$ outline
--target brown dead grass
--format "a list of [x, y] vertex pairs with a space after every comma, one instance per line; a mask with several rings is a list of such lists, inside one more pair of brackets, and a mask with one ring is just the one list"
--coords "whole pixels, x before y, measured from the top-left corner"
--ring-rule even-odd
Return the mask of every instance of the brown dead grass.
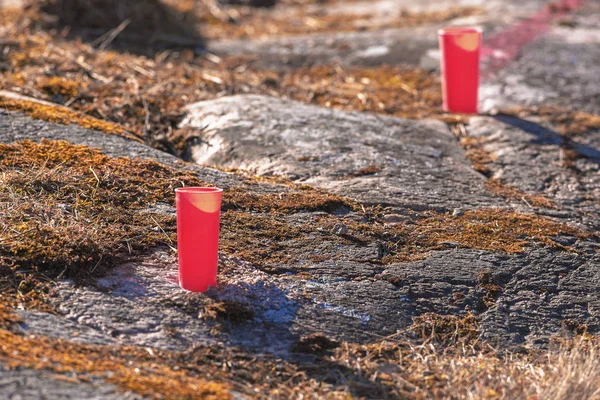
[[214, 400], [233, 399], [226, 384], [208, 381], [202, 378], [190, 376], [181, 370], [176, 370], [152, 356], [153, 351], [139, 348], [119, 348], [81, 345], [70, 342], [45, 338], [26, 338], [0, 329], [0, 358], [8, 368], [23, 367], [39, 370], [49, 370], [59, 374], [67, 374], [76, 381], [86, 382], [98, 378], [118, 386], [123, 390], [154, 398], [193, 399], [191, 398]]
[[280, 87], [284, 89], [283, 94], [291, 99], [350, 111], [364, 111], [381, 113], [413, 119], [445, 116], [440, 108], [441, 102], [441, 95], [438, 76], [416, 68], [384, 66], [371, 69], [348, 68], [346, 69], [335, 66], [319, 66], [298, 69], [282, 77]]
[[[274, 266], [285, 266], [294, 270], [302, 270], [302, 261], [311, 260], [317, 261], [334, 260], [347, 255], [353, 248], [380, 244], [384, 251], [381, 259], [359, 260], [386, 264], [424, 259], [431, 251], [459, 247], [511, 254], [522, 253], [530, 246], [541, 245], [564, 251], [572, 251], [552, 239], [561, 234], [584, 238], [589, 236], [576, 228], [534, 215], [498, 209], [469, 210], [460, 216], [431, 212], [422, 214], [420, 220], [413, 224], [387, 226], [376, 218], [368, 223], [359, 223], [350, 218], [332, 215], [309, 217], [302, 223], [289, 222], [289, 218], [280, 213], [279, 217], [255, 215], [233, 210], [223, 213], [223, 227], [221, 248], [226, 252], [246, 260], [270, 272]], [[335, 226], [345, 225], [347, 232], [343, 234], [335, 234]], [[491, 302], [497, 288], [490, 286], [488, 290]], [[319, 243], [319, 253], [314, 255], [315, 243]]]
[[[276, 72], [255, 67], [252, 58], [244, 57], [218, 59], [201, 57], [188, 50], [160, 53], [152, 57], [147, 57], [97, 49], [77, 41], [71, 41], [52, 35], [40, 28], [36, 19], [39, 15], [24, 13], [4, 18], [7, 45], [2, 47], [5, 71], [0, 77], [0, 89], [16, 92], [36, 98], [62, 103], [89, 116], [122, 126], [122, 129], [112, 125], [95, 128], [114, 132], [125, 129], [156, 147], [178, 155], [185, 155], [186, 139], [200, 136], [202, 132], [177, 132], [183, 105], [224, 95], [244, 93], [264, 94], [347, 110], [375, 112], [410, 118], [432, 117], [447, 120], [449, 116], [441, 111], [440, 81], [436, 75], [416, 68], [384, 66], [370, 69], [344, 68], [337, 66], [321, 66]], [[41, 118], [55, 117], [55, 110], [38, 112], [23, 104], [13, 104], [11, 108], [24, 110]], [[59, 118], [62, 123], [82, 122], [77, 115], [64, 115]], [[89, 126], [92, 121], [83, 121], [83, 126]]]
[[383, 258], [383, 262], [392, 262], [413, 260], [432, 250], [442, 250], [449, 244], [467, 248], [512, 254], [524, 252], [526, 248], [536, 242], [555, 248], [567, 250], [551, 238], [560, 234], [572, 235], [578, 237], [586, 237], [585, 233], [575, 228], [531, 214], [526, 214], [500, 209], [469, 210], [460, 216], [433, 213], [425, 216], [413, 225], [396, 227], [392, 230], [384, 233], [390, 238], [386, 248], [389, 254]]
[[583, 339], [565, 341], [546, 352], [533, 351], [524, 353], [499, 352], [487, 347], [460, 345], [445, 347], [437, 343], [428, 342], [418, 345], [388, 341], [371, 345], [342, 347], [336, 356], [347, 365], [360, 370], [364, 376], [392, 387], [390, 396], [408, 399], [458, 399], [462, 398], [483, 399], [522, 399], [535, 400], [548, 399], [559, 400], [600, 398], [600, 346], [597, 339]]
[[92, 275], [101, 273], [121, 256], [146, 251], [148, 247], [172, 242], [175, 228], [170, 229], [170, 237], [157, 230], [157, 224], [166, 219], [163, 215], [140, 212], [158, 202], [172, 202], [174, 188], [183, 184], [196, 185], [201, 182], [191, 172], [177, 171], [156, 162], [107, 157], [96, 150], [59, 141], [45, 141], [38, 143], [24, 141], [19, 143], [0, 146], [0, 168], [2, 184], [0, 188], [0, 218], [2, 229], [0, 233], [0, 268], [10, 271], [9, 277], [3, 279], [22, 294], [32, 291], [43, 280], [62, 276], [85, 280]]
[[465, 316], [445, 315], [441, 315], [434, 313], [426, 313], [413, 318], [413, 324], [410, 329], [418, 338], [424, 342], [442, 343], [447, 346], [457, 345], [457, 343], [466, 344], [473, 344], [478, 340], [480, 335], [478, 319], [470, 313]]
[[491, 178], [486, 183], [486, 188], [492, 193], [510, 200], [522, 201], [532, 207], [546, 208], [551, 209], [558, 209], [557, 205], [549, 199], [539, 194], [532, 194], [526, 193], [515, 187], [507, 184], [496, 178]]
[[409, 27], [445, 22], [455, 18], [483, 14], [483, 9], [474, 7], [457, 7], [438, 11], [418, 13], [404, 12], [394, 18], [382, 20], [371, 14], [333, 14], [322, 11], [315, 13], [307, 13], [305, 9], [297, 8], [294, 12], [274, 13], [268, 10], [235, 9], [236, 22], [212, 14], [201, 13], [198, 17], [202, 27], [202, 33], [205, 38], [212, 39], [236, 39], [277, 37], [295, 35], [316, 34], [334, 32], [347, 32]]
[[393, 18], [379, 18], [371, 14], [330, 13], [324, 2], [307, 1], [283, 2], [271, 8], [258, 8], [220, 5], [217, 1], [168, 0], [163, 2], [155, 0], [137, 1], [130, 0], [126, 5], [114, 0], [46, 0], [32, 5], [29, 11], [36, 16], [42, 15], [46, 29], [60, 29], [66, 26], [83, 35], [94, 30], [104, 32], [113, 29], [127, 19], [131, 21], [121, 34], [120, 42], [126, 39], [142, 42], [150, 38], [156, 41], [178, 38], [180, 42], [193, 44], [190, 38], [217, 40], [222, 39], [251, 39], [281, 36], [408, 27], [445, 22], [455, 18], [483, 14], [483, 9], [474, 7], [456, 7], [438, 11], [416, 13], [404, 11]]
[[274, 214], [287, 214], [292, 212], [305, 211], [322, 211], [331, 212], [345, 208], [349, 210], [360, 208], [358, 203], [347, 198], [337, 195], [305, 185], [293, 185], [290, 190], [277, 193], [265, 194], [260, 195], [249, 192], [247, 188], [238, 187], [230, 188], [224, 192], [224, 199], [223, 210], [233, 209]]
[[574, 339], [560, 339], [552, 341], [547, 351], [531, 349], [516, 353], [495, 350], [478, 339], [477, 319], [470, 315], [461, 317], [426, 314], [416, 318], [412, 330], [420, 339], [411, 340], [401, 339], [400, 335], [371, 344], [337, 343], [318, 334], [300, 340], [299, 349], [316, 357], [308, 363], [284, 361], [267, 355], [259, 355], [219, 346], [197, 346], [185, 352], [173, 352], [147, 348], [112, 346], [93, 346], [40, 337], [25, 337], [0, 329], [0, 360], [9, 367], [22, 367], [51, 371], [74, 382], [104, 381], [112, 383], [125, 390], [152, 397], [226, 399], [231, 397], [229, 390], [233, 389], [252, 398], [295, 399], [305, 398], [344, 399], [348, 397], [426, 399], [435, 398], [548, 399], [565, 400], [579, 398], [600, 399], [600, 343], [596, 337], [585, 336]]

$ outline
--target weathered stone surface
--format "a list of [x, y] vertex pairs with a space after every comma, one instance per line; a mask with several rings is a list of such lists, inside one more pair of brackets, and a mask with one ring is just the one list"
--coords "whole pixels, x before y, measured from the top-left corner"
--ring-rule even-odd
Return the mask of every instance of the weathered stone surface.
[[[365, 203], [407, 207], [415, 210], [490, 207], [502, 204], [484, 189], [485, 178], [473, 170], [462, 149], [446, 125], [436, 121], [408, 121], [403, 119], [337, 111], [269, 97], [248, 95], [223, 98], [191, 105], [181, 127], [204, 128], [203, 142], [192, 151], [197, 163], [222, 167], [249, 169], [261, 175], [284, 175], [299, 182], [311, 184], [358, 199]], [[375, 167], [374, 171], [368, 171], [369, 166]]]
[[[597, 237], [558, 236], [550, 239], [570, 248], [568, 252], [533, 241], [521, 255], [470, 249], [450, 240], [418, 261], [386, 263], [383, 259], [384, 248], [379, 238], [355, 239], [351, 222], [370, 223], [353, 210], [341, 209], [331, 213], [300, 211], [276, 217], [284, 225], [312, 227], [302, 239], [286, 239], [291, 258], [259, 264], [221, 252], [221, 285], [201, 295], [184, 292], [176, 285], [177, 257], [168, 247], [150, 248], [146, 254], [114, 268], [93, 285], [76, 285], [67, 279], [56, 282], [48, 298], [59, 314], [19, 309], [21, 334], [47, 336], [84, 344], [130, 345], [169, 350], [188, 350], [198, 344], [238, 346], [255, 355], [269, 352], [292, 361], [299, 336], [322, 332], [333, 339], [367, 343], [411, 326], [414, 317], [430, 312], [455, 315], [476, 314], [483, 338], [499, 345], [544, 344], [552, 334], [586, 328], [593, 333], [600, 333], [600, 245]], [[334, 111], [266, 97], [237, 96], [191, 105], [184, 125], [204, 129], [205, 145], [196, 146], [194, 157], [201, 164], [250, 169], [261, 175], [278, 174], [359, 200], [364, 205], [381, 205], [381, 220], [389, 227], [413, 224], [421, 219], [420, 210], [434, 210], [459, 217], [472, 210], [499, 207], [541, 214], [594, 232], [600, 229], [599, 131], [594, 129], [567, 140], [556, 133], [556, 126], [540, 119], [534, 127], [506, 117], [475, 117], [466, 128], [468, 135], [485, 140], [482, 148], [492, 155], [488, 166], [492, 176], [527, 193], [542, 194], [558, 205], [556, 210], [529, 207], [526, 200], [498, 198], [486, 189], [486, 178], [473, 170], [462, 149], [445, 124], [433, 121], [411, 121], [365, 114]], [[507, 72], [484, 86], [486, 106], [558, 104], [598, 113], [596, 76], [591, 72], [598, 63], [596, 24], [591, 18], [598, 6], [591, 1], [575, 19], [575, 28], [553, 28], [550, 35], [537, 40]], [[433, 28], [389, 31], [380, 35], [366, 32], [318, 37], [281, 39], [281, 48], [268, 41], [247, 43], [247, 50], [264, 56], [266, 64], [280, 65], [284, 50], [304, 61], [367, 65], [400, 60], [417, 63], [421, 54], [436, 45]], [[95, 147], [112, 156], [139, 157], [195, 171], [201, 179], [227, 189], [245, 184], [240, 176], [186, 163], [136, 142], [77, 127], [51, 124], [0, 109], [0, 142], [9, 143], [25, 139], [60, 139]], [[48, 373], [24, 369], [8, 370], [0, 365], [0, 398], [137, 398], [101, 381], [71, 383]], [[208, 317], [207, 307], [216, 302], [242, 304], [247, 314], [238, 320]], [[507, 6], [507, 22], [536, 10], [542, 2], [491, 2], [486, 7]], [[257, 183], [243, 186], [254, 194], [285, 192], [285, 185]], [[175, 208], [159, 203], [151, 211], [172, 216]], [[328, 229], [320, 228], [318, 217], [337, 219]], [[334, 48], [355, 39], [347, 54]], [[417, 49], [402, 52], [412, 39]], [[490, 32], [503, 24], [489, 24]], [[428, 0], [423, 7], [437, 4]]]
[[[424, 26], [402, 27], [379, 30], [337, 32], [248, 40], [221, 40], [209, 42], [206, 47], [212, 52], [222, 55], [244, 55], [251, 54], [257, 56], [256, 64], [275, 68], [287, 68], [299, 66], [330, 64], [338, 64], [346, 66], [376, 66], [384, 64], [404, 64], [419, 65], [421, 58], [429, 51], [438, 47], [437, 30], [446, 26], [461, 25], [476, 25], [484, 27], [486, 34], [491, 34], [514, 22], [539, 10], [544, 4], [544, 0], [526, 1], [502, 1], [498, 0], [482, 2], [428, 1], [413, 2], [388, 0], [343, 2], [313, 6], [326, 15], [349, 15], [356, 14], [370, 16], [370, 24], [390, 22], [404, 12], [418, 13], [439, 12], [453, 8], [474, 6], [483, 8], [482, 14]], [[293, 20], [298, 17], [292, 8], [288, 13], [287, 19]]]
[[[575, 319], [595, 329], [599, 326], [597, 310], [598, 258], [590, 242], [575, 242], [579, 255], [534, 246], [527, 254], [513, 256], [457, 248], [433, 253], [421, 262], [380, 265], [381, 252], [376, 242], [336, 245], [328, 237], [346, 234], [340, 224], [296, 249], [308, 259], [295, 263], [275, 263], [267, 271], [224, 254], [221, 260], [225, 285], [200, 295], [182, 292], [176, 284], [176, 258], [166, 249], [158, 249], [146, 258], [123, 265], [98, 282], [97, 287], [76, 287], [67, 281], [57, 284], [53, 297], [61, 318], [37, 312], [22, 312], [24, 331], [64, 338], [77, 331], [77, 340], [87, 343], [122, 343], [182, 350], [194, 343], [224, 342], [258, 351], [268, 350], [284, 356], [300, 335], [320, 331], [339, 339], [367, 341], [375, 335], [388, 335], [409, 326], [413, 317], [425, 312], [482, 314], [485, 337], [507, 343], [517, 343], [535, 336], [559, 331], [562, 319]], [[208, 162], [224, 166], [252, 168], [263, 174], [295, 173], [304, 180], [371, 203], [394, 204], [389, 214], [411, 219], [409, 210], [433, 207], [451, 213], [457, 210], [505, 204], [485, 191], [482, 177], [471, 170], [461, 150], [445, 127], [438, 122], [414, 122], [327, 110], [269, 98], [240, 96], [196, 105], [188, 122], [209, 125], [205, 139], [216, 147]], [[171, 157], [120, 137], [107, 136], [77, 128], [43, 123], [12, 113], [2, 120], [10, 134], [6, 141], [45, 136], [98, 146], [112, 155], [154, 157], [178, 166]], [[200, 317], [208, 300], [241, 302], [251, 308], [255, 317], [239, 323], [227, 322], [225, 330], [215, 335], [211, 330], [215, 324]], [[492, 308], [482, 303], [486, 293], [477, 278], [482, 271], [491, 271], [493, 279], [502, 289]], [[232, 175], [195, 166], [202, 179], [228, 187], [238, 184]], [[373, 176], [347, 177], [371, 161], [385, 168]], [[290, 225], [310, 221], [311, 213], [299, 213], [285, 217]], [[314, 156], [323, 161], [296, 161], [302, 155]], [[170, 214], [175, 211], [166, 205], [157, 211]], [[325, 261], [308, 261], [311, 255], [321, 256]]]
[[[571, 218], [597, 231], [600, 227], [600, 158], [600, 137], [598, 129], [574, 136], [570, 141], [557, 133], [551, 124], [540, 120], [538, 124], [529, 124], [525, 121], [506, 116], [497, 116], [496, 118], [486, 117], [473, 118], [468, 128], [469, 134], [487, 140], [483, 148], [492, 154], [494, 160], [489, 166], [493, 176], [526, 192], [540, 193], [551, 199], [560, 206], [560, 212], [553, 215]], [[522, 129], [512, 124], [523, 125], [527, 130]]]
[[598, 2], [589, 1], [585, 3], [581, 10], [565, 19], [562, 25], [552, 27], [550, 31], [524, 48], [520, 58], [513, 64], [500, 73], [496, 79], [485, 84], [481, 89], [483, 107], [487, 110], [496, 107], [518, 106], [548, 104], [559, 105], [593, 113], [600, 114], [600, 84], [597, 78], [597, 68], [600, 57], [597, 50], [600, 42], [600, 36], [597, 23], [597, 14], [600, 6]]
[[13, 370], [9, 370], [0, 365], [0, 397], [9, 400], [44, 399], [54, 399], [77, 400], [81, 399], [96, 400], [133, 400], [142, 398], [136, 395], [119, 393], [116, 387], [109, 385], [104, 382], [96, 382], [89, 384], [81, 382], [69, 382], [67, 378], [59, 379], [57, 376], [47, 372], [30, 370], [21, 368]]

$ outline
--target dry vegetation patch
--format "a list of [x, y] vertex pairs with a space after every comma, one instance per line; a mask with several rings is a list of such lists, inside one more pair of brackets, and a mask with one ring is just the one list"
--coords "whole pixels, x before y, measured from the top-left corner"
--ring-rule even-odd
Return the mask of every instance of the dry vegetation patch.
[[117, 135], [140, 142], [139, 138], [127, 133], [123, 127], [117, 124], [98, 119], [82, 113], [74, 111], [59, 105], [53, 105], [43, 104], [32, 101], [3, 98], [0, 94], [0, 104], [1, 108], [9, 111], [18, 111], [37, 119], [65, 125], [75, 124], [87, 129], [97, 130], [109, 134], [113, 134]]
[[553, 345], [547, 352], [533, 351], [517, 353], [499, 352], [487, 346], [473, 346], [460, 342], [445, 348], [438, 343], [426, 342], [420, 345], [408, 342], [395, 342], [391, 340], [376, 344], [360, 346], [342, 346], [336, 357], [345, 361], [344, 365], [352, 366], [360, 370], [362, 374], [391, 387], [391, 395], [405, 399], [458, 398], [489, 399], [540, 399], [566, 400], [574, 398], [600, 399], [600, 349], [597, 339], [583, 339], [563, 341], [561, 345]]
[[50, 338], [22, 337], [0, 327], [0, 360], [10, 368], [23, 367], [51, 371], [73, 382], [110, 382], [125, 390], [152, 397], [224, 399], [232, 398], [229, 390], [233, 389], [252, 398], [299, 399], [309, 394], [316, 398], [343, 399], [350, 397], [424, 399], [435, 398], [550, 399], [563, 400], [574, 398], [598, 399], [600, 395], [600, 347], [597, 338], [586, 336], [575, 339], [562, 339], [551, 342], [548, 351], [528, 350], [515, 353], [496, 350], [477, 340], [478, 332], [474, 316], [457, 317], [428, 314], [416, 319], [411, 331], [424, 335], [418, 340], [406, 340], [392, 337], [372, 344], [337, 343], [317, 334], [300, 340], [298, 349], [307, 354], [314, 354], [312, 361], [285, 361], [266, 355], [258, 355], [219, 346], [197, 346], [185, 352], [175, 352], [136, 347], [84, 345]]
[[492, 193], [510, 200], [523, 201], [531, 207], [536, 207], [552, 209], [558, 209], [557, 205], [551, 200], [539, 194], [532, 194], [526, 193], [515, 187], [502, 182], [502, 180], [497, 178], [491, 178], [486, 183], [486, 188]]
[[439, 23], [466, 16], [481, 15], [484, 10], [474, 7], [456, 7], [443, 10], [417, 13], [405, 11], [393, 18], [382, 19], [379, 15], [369, 14], [330, 13], [323, 9], [313, 12], [309, 12], [302, 8], [295, 8], [286, 12], [260, 11], [245, 8], [229, 10], [223, 8], [222, 13], [227, 13], [228, 18], [220, 14], [202, 12], [198, 13], [202, 34], [206, 39], [246, 39], [312, 34], [335, 32], [346, 32], [408, 27]]
[[[151, 211], [157, 203], [173, 204], [173, 190], [179, 186], [206, 185], [192, 171], [178, 170], [153, 161], [108, 157], [96, 150], [59, 141], [23, 142], [0, 146], [0, 168], [2, 183], [0, 199], [2, 229], [0, 233], [0, 279], [4, 286], [23, 295], [43, 292], [43, 283], [55, 277], [70, 277], [84, 282], [117, 263], [160, 245], [174, 246], [176, 239], [175, 216]], [[449, 245], [507, 253], [523, 252], [526, 246], [537, 243], [565, 250], [551, 238], [562, 233], [585, 238], [583, 231], [536, 216], [495, 209], [467, 211], [460, 216], [425, 211], [414, 224], [385, 226], [376, 209], [364, 209], [357, 203], [348, 199], [304, 186], [287, 184], [274, 193], [253, 194], [254, 184], [225, 189], [223, 204], [222, 250], [260, 266], [294, 263], [312, 253], [316, 243], [355, 246], [381, 245], [386, 250], [381, 262], [387, 263], [420, 259], [433, 250], [444, 249]], [[295, 222], [291, 215], [307, 211], [330, 212], [306, 216]], [[341, 224], [346, 227], [344, 234], [336, 234], [335, 227]], [[349, 216], [330, 214], [344, 208]]]
[[[30, 11], [38, 15], [43, 13], [46, 27], [59, 30], [66, 26], [87, 38], [93, 38], [122, 26], [117, 41], [141, 42], [148, 41], [152, 44], [162, 41], [174, 44], [187, 44], [200, 43], [202, 39], [250, 39], [280, 36], [407, 27], [445, 22], [455, 18], [483, 14], [483, 9], [475, 7], [455, 7], [437, 11], [415, 13], [399, 10], [395, 18], [383, 18], [374, 14], [363, 14], [338, 12], [331, 13], [324, 2], [286, 1], [269, 8], [258, 8], [236, 5], [222, 5], [218, 1], [170, 0], [165, 1], [153, 0], [131, 0], [127, 3], [111, 0], [45, 0], [31, 3]], [[107, 34], [104, 40], [111, 38]]]
[[175, 231], [172, 225], [167, 236], [156, 225], [167, 222], [164, 215], [142, 211], [158, 202], [171, 202], [175, 185], [195, 185], [201, 183], [193, 173], [173, 170], [156, 162], [107, 157], [96, 150], [59, 141], [45, 141], [38, 143], [24, 141], [0, 147], [0, 283], [21, 294], [40, 292], [39, 284], [60, 276], [83, 281], [104, 271], [122, 257], [130, 257], [145, 251], [150, 247], [173, 241]]
[[[224, 251], [242, 258], [270, 272], [271, 267], [286, 265], [294, 270], [301, 270], [307, 259], [315, 261], [336, 260], [351, 254], [351, 248], [378, 245], [383, 249], [382, 257], [362, 261], [388, 264], [423, 259], [432, 251], [458, 247], [483, 250], [499, 253], [515, 254], [524, 252], [528, 246], [541, 245], [564, 251], [575, 251], [552, 239], [559, 235], [569, 235], [584, 239], [588, 234], [576, 228], [534, 215], [499, 209], [480, 209], [466, 212], [460, 216], [434, 212], [424, 212], [416, 223], [388, 226], [376, 215], [370, 215], [373, 210], [368, 210], [360, 223], [355, 218], [331, 215], [308, 216], [304, 222], [292, 222], [284, 215], [279, 216], [250, 214], [238, 211], [228, 211], [223, 214], [223, 228], [221, 245]], [[314, 250], [317, 243], [321, 249], [338, 249], [315, 254]], [[342, 235], [335, 232], [340, 226], [344, 226]], [[488, 291], [493, 296], [491, 287]]]
[[[266, 94], [346, 110], [375, 112], [410, 118], [432, 117], [453, 121], [457, 119], [442, 112], [439, 78], [435, 74], [413, 67], [344, 68], [337, 66], [321, 66], [282, 71], [267, 71], [253, 65], [252, 57], [240, 57], [223, 59], [198, 56], [189, 50], [158, 53], [151, 57], [100, 49], [76, 40], [70, 41], [45, 31], [42, 11], [31, 10], [21, 14], [11, 14], [1, 10], [7, 40], [0, 47], [0, 69], [0, 89], [21, 93], [33, 97], [64, 104], [91, 117], [106, 121], [107, 126], [93, 128], [111, 132], [126, 129], [154, 146], [179, 155], [184, 155], [187, 141], [192, 136], [201, 136], [201, 132], [179, 132], [177, 126], [180, 121], [183, 106], [196, 101], [211, 99], [225, 95], [245, 93]], [[59, 111], [51, 110], [34, 111], [30, 106], [20, 103], [10, 105], [10, 109], [20, 109], [36, 117], [64, 123], [80, 123], [88, 127], [92, 123], [74, 115], [54, 116]]]
[[208, 381], [197, 374], [192, 375], [183, 371], [179, 368], [175, 369], [163, 359], [157, 357], [152, 349], [97, 346], [88, 346], [60, 340], [44, 338], [26, 338], [0, 329], [0, 358], [8, 368], [25, 367], [40, 370], [49, 370], [59, 374], [67, 374], [72, 382], [87, 382], [100, 379], [116, 385], [125, 391], [130, 391], [153, 398], [191, 399], [195, 398], [212, 400], [233, 399], [226, 384]]
[[226, 190], [223, 210], [234, 209], [274, 214], [287, 214], [292, 212], [305, 211], [322, 211], [331, 212], [343, 209], [351, 210], [355, 210], [359, 209], [359, 204], [353, 200], [305, 185], [292, 185], [289, 190], [277, 193], [265, 194], [260, 195], [251, 193], [247, 188], [243, 188], [237, 187]]
[[[512, 254], [524, 252], [526, 247], [537, 242], [554, 248], [566, 250], [565, 247], [552, 240], [552, 237], [562, 234], [571, 235], [582, 238], [588, 235], [578, 229], [531, 214], [527, 214], [499, 209], [481, 209], [466, 212], [460, 216], [438, 213], [424, 213], [422, 219], [409, 226], [397, 226], [383, 233], [384, 237], [389, 237], [386, 249], [388, 253], [383, 259], [384, 262], [408, 261], [420, 258], [431, 250], [440, 250], [455, 246]], [[366, 227], [358, 229], [369, 229]]]

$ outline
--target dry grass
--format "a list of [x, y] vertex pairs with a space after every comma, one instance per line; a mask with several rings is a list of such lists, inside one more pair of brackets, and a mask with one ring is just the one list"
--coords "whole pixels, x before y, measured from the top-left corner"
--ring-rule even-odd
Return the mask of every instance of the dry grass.
[[[268, 357], [254, 357], [240, 353], [231, 353], [223, 348], [198, 348], [190, 352], [178, 353], [127, 347], [88, 346], [50, 339], [21, 337], [1, 330], [0, 358], [11, 367], [27, 367], [53, 371], [58, 374], [68, 374], [71, 380], [80, 381], [101, 378], [126, 390], [153, 397], [226, 399], [230, 396], [227, 390], [229, 385], [253, 398], [291, 399], [310, 398], [342, 399], [351, 396], [366, 398], [447, 399], [545, 399], [560, 400], [600, 398], [600, 348], [597, 342], [580, 339], [567, 342], [546, 352], [533, 351], [528, 353], [497, 352], [490, 348], [456, 344], [446, 348], [435, 342], [419, 343], [390, 340], [368, 345], [325, 342], [329, 349], [334, 348], [332, 355], [319, 351], [322, 357], [310, 364], [293, 364]], [[202, 377], [211, 375], [214, 381], [208, 382]], [[313, 343], [309, 348], [312, 354]]]
[[99, 378], [116, 385], [125, 391], [130, 391], [153, 398], [193, 399], [224, 400], [233, 398], [229, 392], [226, 384], [208, 381], [202, 378], [187, 374], [179, 369], [176, 370], [152, 356], [155, 352], [138, 348], [118, 348], [95, 346], [88, 346], [65, 341], [42, 338], [27, 338], [0, 329], [0, 358], [8, 368], [25, 367], [40, 370], [49, 370], [59, 374], [68, 374], [71, 381], [84, 382]]
[[[226, 252], [246, 260], [270, 272], [274, 266], [284, 265], [295, 270], [302, 270], [301, 261], [308, 259], [314, 262], [339, 259], [351, 250], [340, 251], [333, 249], [370, 246], [376, 243], [383, 248], [382, 257], [365, 260], [385, 264], [423, 259], [433, 251], [459, 247], [511, 254], [522, 253], [530, 246], [541, 245], [564, 251], [575, 251], [554, 241], [553, 237], [561, 234], [584, 238], [589, 235], [577, 229], [539, 216], [498, 209], [484, 209], [465, 212], [460, 216], [431, 212], [421, 214], [421, 219], [413, 224], [387, 226], [377, 217], [368, 216], [369, 210], [364, 217], [371, 220], [367, 223], [357, 222], [352, 218], [331, 215], [325, 216], [307, 217], [303, 223], [290, 223], [285, 215], [258, 215], [236, 211], [228, 211], [223, 214], [223, 225], [227, 227], [222, 232], [221, 248]], [[343, 225], [347, 231], [343, 234], [333, 234], [337, 225]], [[493, 285], [488, 288], [490, 297], [489, 302], [493, 302], [494, 290]], [[319, 238], [319, 253], [315, 254], [315, 235]]]
[[[113, 29], [126, 20], [131, 21], [119, 35], [118, 41], [142, 41], [151, 38], [152, 42], [177, 39], [184, 43], [194, 43], [189, 38], [217, 40], [222, 39], [250, 39], [280, 36], [407, 27], [445, 22], [455, 18], [483, 14], [483, 9], [474, 7], [456, 7], [439, 11], [418, 13], [406, 12], [399, 12], [396, 17], [383, 19], [371, 14], [329, 13], [326, 7], [321, 6], [305, 7], [310, 2], [302, 1], [291, 2], [287, 1], [272, 8], [260, 9], [249, 7], [220, 5], [217, 1], [171, 0], [164, 1], [150, 0], [143, 1], [131, 0], [125, 5], [115, 0], [45, 0], [34, 4], [31, 11], [38, 15], [43, 11], [51, 16], [45, 18], [45, 29], [59, 29], [67, 26], [86, 37], [97, 31], [104, 33]], [[41, 2], [41, 9], [36, 8]]]
[[552, 209], [558, 209], [557, 205], [549, 199], [541, 195], [526, 193], [515, 187], [504, 183], [499, 178], [491, 178], [486, 183], [486, 188], [492, 193], [510, 200], [523, 201], [531, 207], [536, 207]]
[[49, 338], [23, 337], [0, 328], [0, 360], [10, 367], [24, 367], [51, 371], [73, 382], [86, 382], [101, 379], [133, 392], [154, 397], [228, 399], [230, 387], [253, 398], [290, 399], [400, 398], [411, 399], [546, 399], [559, 400], [582, 399], [596, 400], [600, 398], [600, 343], [596, 337], [584, 336], [573, 339], [559, 339], [551, 342], [548, 351], [532, 350], [518, 352], [498, 351], [478, 340], [477, 320], [471, 315], [461, 317], [427, 314], [417, 318], [411, 330], [421, 338], [410, 340], [390, 337], [380, 342], [362, 345], [344, 342], [338, 343], [322, 335], [316, 334], [301, 339], [295, 347], [296, 351], [313, 357], [311, 362], [292, 362], [218, 346], [204, 347], [198, 346], [184, 352], [174, 352], [135, 347], [83, 345]]
[[424, 214], [423, 218], [412, 226], [399, 226], [384, 234], [392, 239], [387, 246], [388, 255], [383, 258], [383, 262], [390, 262], [410, 260], [421, 257], [432, 250], [447, 248], [447, 245], [512, 254], [524, 252], [527, 247], [537, 242], [554, 248], [567, 250], [551, 238], [560, 234], [572, 235], [578, 237], [586, 237], [585, 233], [573, 227], [531, 214], [526, 214], [498, 209], [469, 210], [460, 216], [434, 213]]
[[300, 8], [281, 13], [274, 13], [270, 11], [259, 12], [249, 9], [235, 9], [235, 23], [216, 15], [206, 13], [201, 11], [198, 17], [201, 25], [202, 36], [208, 39], [226, 39], [265, 38], [275, 36], [301, 35], [334, 32], [348, 32], [419, 26], [419, 25], [442, 23], [460, 17], [480, 15], [484, 12], [481, 8], [471, 7], [457, 7], [444, 10], [419, 13], [403, 12], [395, 18], [383, 20], [371, 14], [332, 14], [322, 11], [315, 13], [309, 13], [304, 9]]
[[247, 188], [235, 187], [226, 190], [224, 194], [224, 201], [223, 210], [241, 210], [268, 213], [272, 215], [283, 214], [287, 214], [300, 211], [322, 211], [331, 212], [345, 208], [349, 210], [355, 210], [359, 209], [358, 203], [350, 199], [305, 185], [290, 185], [287, 190], [276, 193], [259, 195], [251, 193]]
[[[222, 59], [206, 58], [194, 55], [190, 50], [159, 53], [150, 57], [99, 49], [77, 41], [66, 40], [43, 29], [44, 13], [31, 11], [15, 15], [2, 10], [5, 44], [2, 48], [3, 73], [0, 77], [0, 89], [21, 93], [33, 97], [64, 104], [89, 116], [111, 123], [136, 135], [154, 146], [178, 155], [184, 154], [190, 136], [200, 136], [200, 132], [179, 132], [177, 128], [184, 105], [225, 95], [244, 93], [266, 94], [339, 109], [375, 112], [411, 118], [435, 117], [444, 120], [455, 120], [442, 112], [439, 80], [436, 75], [416, 68], [386, 66], [369, 69], [324, 66], [282, 71], [265, 70], [253, 66], [252, 58], [245, 57]], [[64, 123], [80, 123], [81, 119], [74, 115], [66, 115], [59, 120]], [[29, 106], [14, 103], [13, 109], [29, 110]]]
[[[597, 343], [593, 344], [577, 339], [551, 351], [529, 354], [499, 353], [491, 349], [483, 350], [467, 346], [457, 346], [453, 348], [445, 348], [434, 345], [411, 346], [401, 350], [393, 344], [366, 347], [361, 358], [363, 373], [375, 375], [382, 381], [395, 386], [394, 394], [407, 399], [521, 399], [535, 400], [548, 399], [559, 400], [582, 399], [600, 399], [600, 347]], [[381, 355], [396, 350], [396, 357], [385, 357], [381, 360]]]
[[[200, 184], [193, 173], [174, 170], [155, 162], [106, 157], [96, 150], [63, 142], [44, 141], [40, 144], [25, 141], [9, 145], [0, 145], [0, 223], [0, 272], [5, 271], [4, 278], [0, 273], [0, 284], [7, 281], [10, 287], [22, 294], [33, 292], [43, 281], [60, 276], [83, 280], [102, 272], [120, 257], [127, 257], [162, 243], [168, 243], [173, 239], [156, 230], [156, 223], [166, 220], [164, 216], [140, 212], [158, 202], [172, 201], [174, 186]], [[169, 233], [174, 237], [174, 227]]]

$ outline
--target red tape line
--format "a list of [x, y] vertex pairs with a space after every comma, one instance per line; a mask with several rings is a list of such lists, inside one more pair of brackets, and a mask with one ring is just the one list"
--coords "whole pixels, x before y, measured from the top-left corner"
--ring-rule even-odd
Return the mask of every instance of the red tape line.
[[489, 37], [484, 40], [481, 51], [481, 55], [483, 67], [481, 71], [481, 79], [486, 80], [492, 77], [498, 72], [512, 62], [517, 59], [523, 47], [548, 30], [551, 23], [560, 18], [579, 9], [584, 4], [586, 0], [562, 0], [554, 3], [549, 3], [539, 12], [523, 21], [510, 26], [501, 32]]

